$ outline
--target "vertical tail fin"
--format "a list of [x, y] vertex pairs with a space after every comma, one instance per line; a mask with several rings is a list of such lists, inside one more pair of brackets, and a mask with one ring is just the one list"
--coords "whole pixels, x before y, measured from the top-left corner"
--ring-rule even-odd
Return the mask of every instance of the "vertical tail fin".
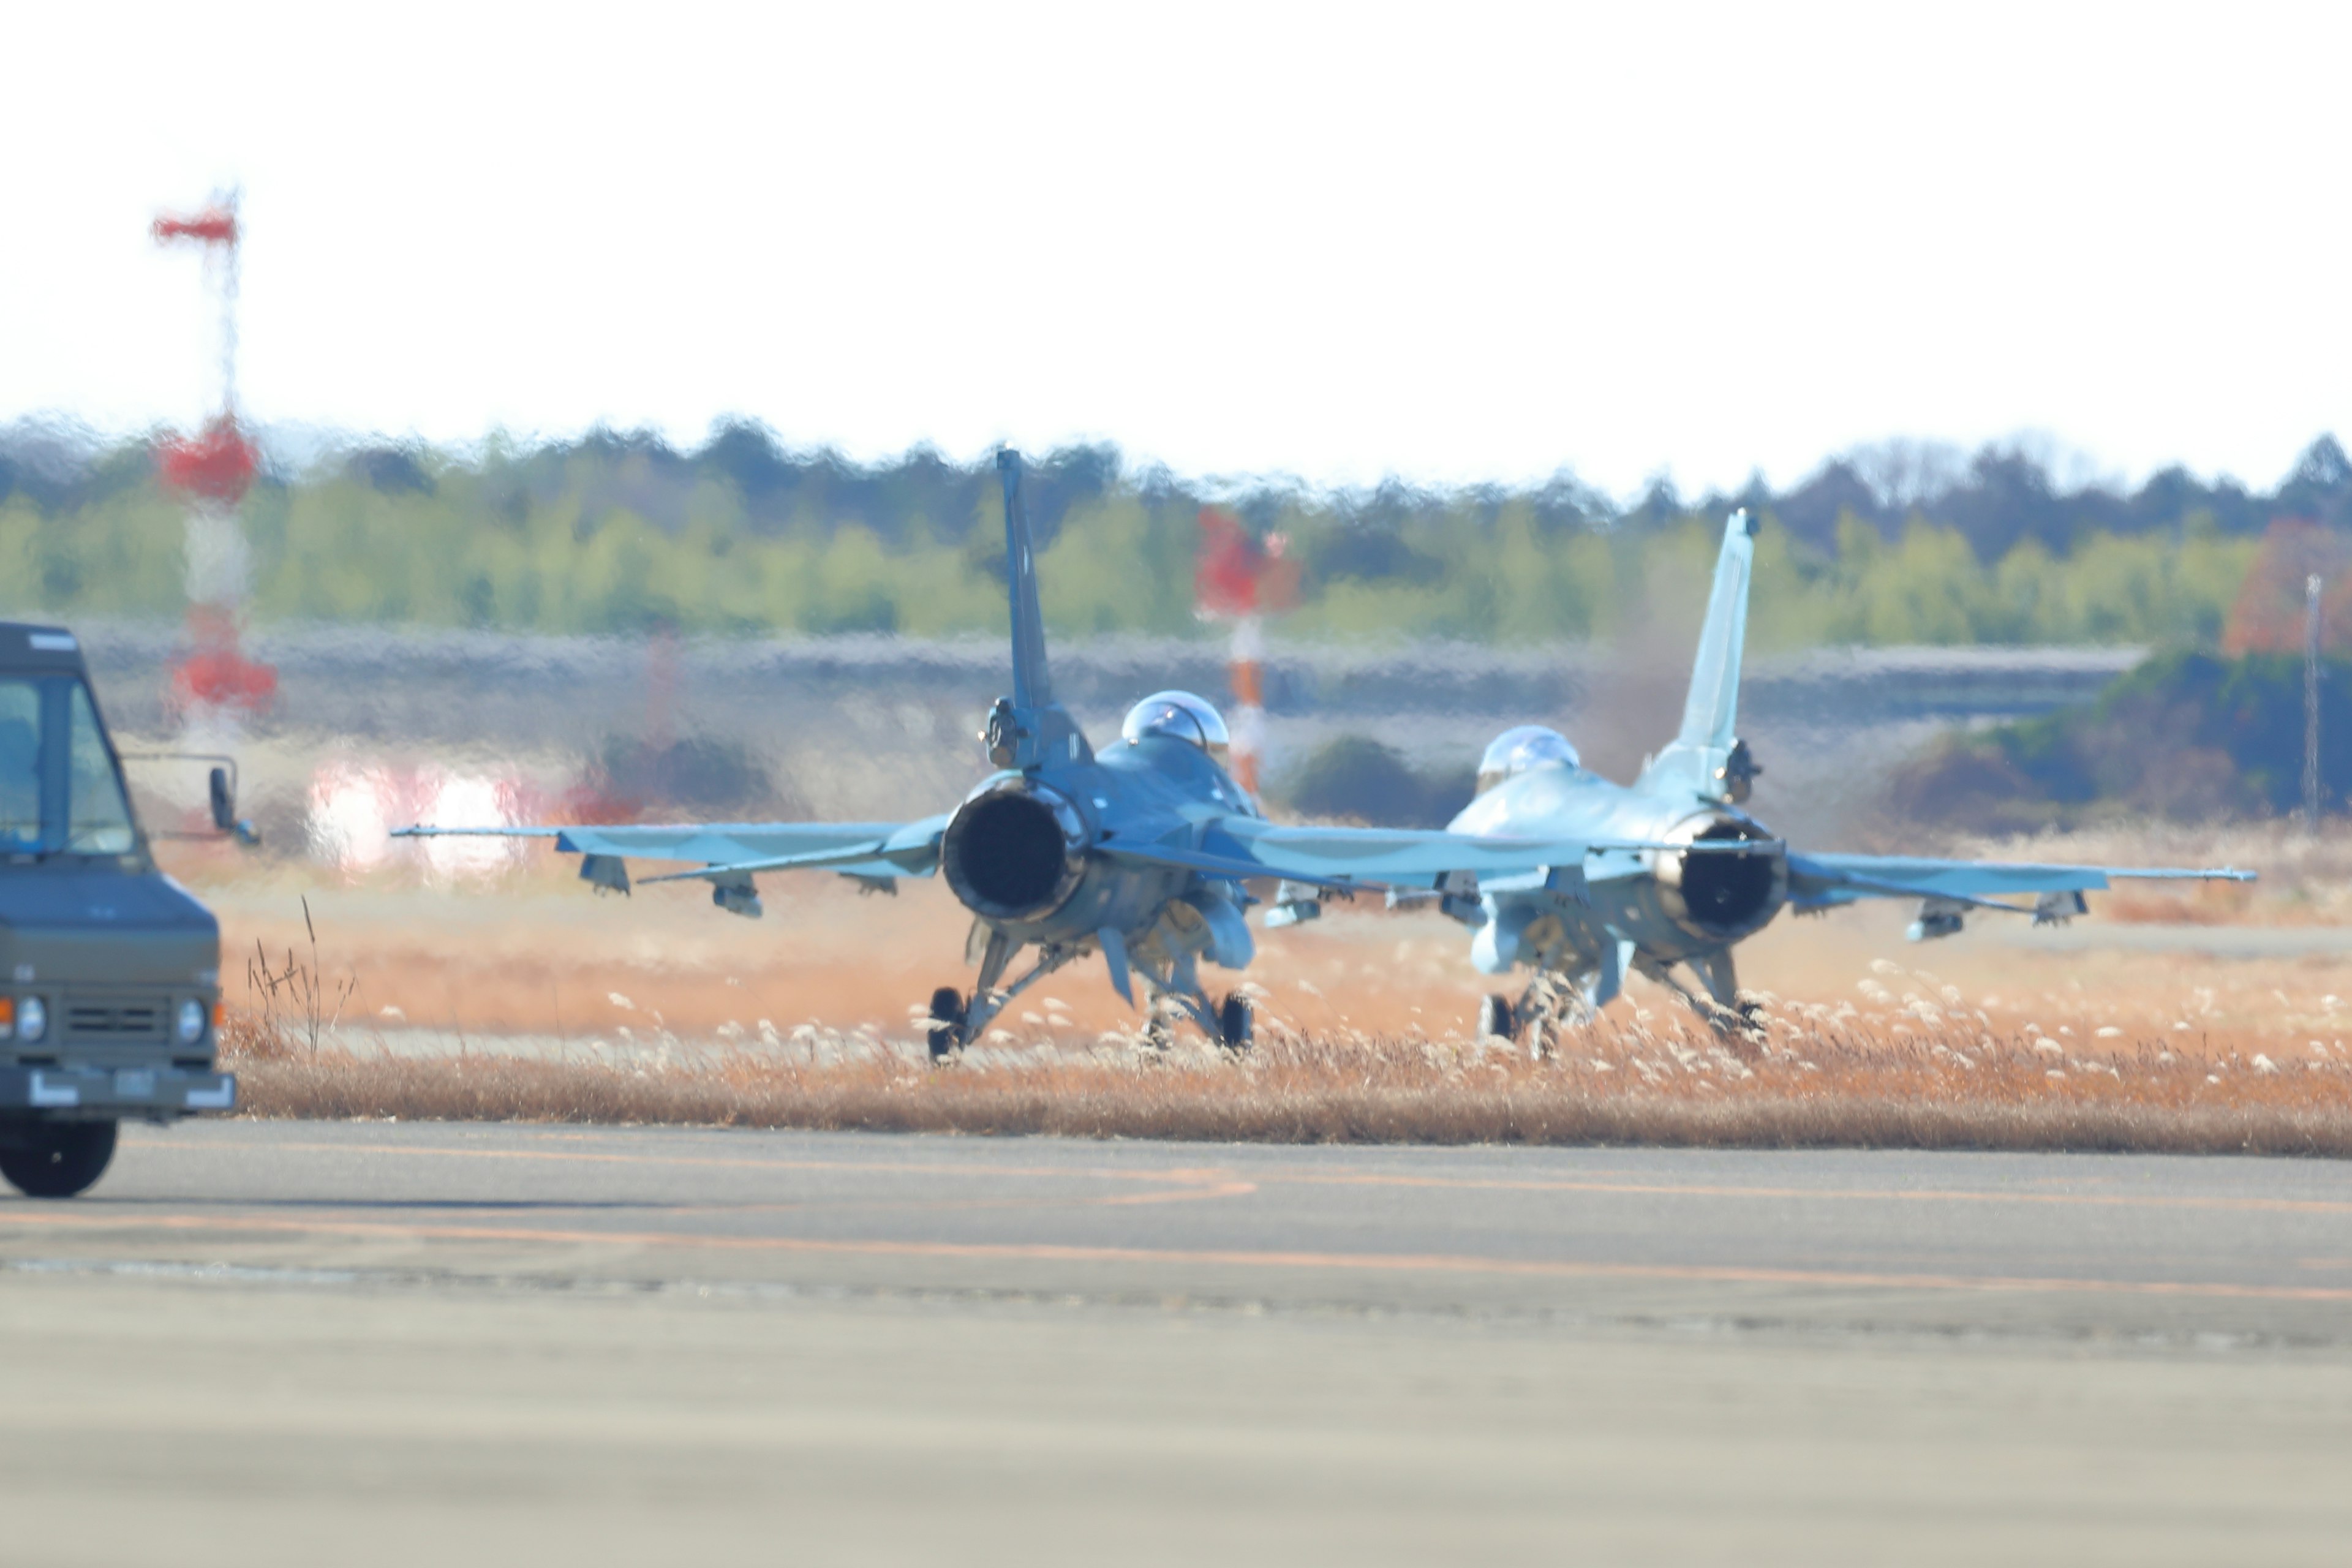
[[1753, 558], [1754, 524], [1746, 510], [1736, 510], [1727, 521], [1695, 662], [1678, 742], [1685, 745], [1727, 751], [1736, 740], [1738, 701]]
[[1043, 707], [1054, 701], [1048, 670], [1032, 540], [1022, 493], [1023, 461], [1019, 453], [1008, 447], [998, 452], [997, 462], [1003, 496], [1011, 622], [1013, 706], [1024, 710]]
[[1706, 800], [1737, 803], [1745, 799], [1759, 768], [1737, 734], [1738, 703], [1753, 562], [1755, 522], [1743, 508], [1727, 519], [1679, 732], [1674, 742], [1646, 764], [1641, 783], [1654, 791], [1679, 795], [1686, 789]]
[[997, 460], [1004, 502], [1013, 692], [992, 706], [982, 736], [992, 761], [1001, 767], [1027, 770], [1058, 762], [1090, 761], [1092, 752], [1076, 721], [1054, 700], [1047, 663], [1033, 542], [1022, 494], [1022, 458], [1015, 450], [1001, 449]]

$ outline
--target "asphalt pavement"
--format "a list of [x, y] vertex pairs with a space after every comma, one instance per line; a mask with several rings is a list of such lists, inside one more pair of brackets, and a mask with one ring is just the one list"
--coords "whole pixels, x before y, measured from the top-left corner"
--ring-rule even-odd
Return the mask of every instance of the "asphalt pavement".
[[710, 1559], [815, 1562], [1297, 1559], [1497, 1561], [1565, 1551], [1589, 1561], [2341, 1561], [2352, 1499], [2352, 1166], [2315, 1162], [1913, 1153], [1276, 1147], [443, 1124], [234, 1122], [133, 1131], [99, 1188], [73, 1203], [0, 1202], [0, 1325], [17, 1371], [0, 1389], [0, 1487], [15, 1563]]

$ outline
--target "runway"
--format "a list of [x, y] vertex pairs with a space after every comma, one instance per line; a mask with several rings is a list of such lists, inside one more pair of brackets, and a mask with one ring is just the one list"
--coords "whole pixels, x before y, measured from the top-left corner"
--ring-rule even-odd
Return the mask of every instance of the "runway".
[[2352, 1167], [2316, 1163], [1841, 1152], [1250, 1147], [659, 1130], [236, 1122], [128, 1132], [114, 1171], [84, 1201], [0, 1203], [0, 1320], [13, 1351], [0, 1459], [15, 1563], [487, 1561], [563, 1550], [592, 1562], [690, 1551], [725, 1560], [860, 1561], [1293, 1558], [1491, 1561], [1568, 1549], [1597, 1561], [1980, 1560], [2336, 1562], [2352, 1511], [2340, 1480], [2352, 1395]]

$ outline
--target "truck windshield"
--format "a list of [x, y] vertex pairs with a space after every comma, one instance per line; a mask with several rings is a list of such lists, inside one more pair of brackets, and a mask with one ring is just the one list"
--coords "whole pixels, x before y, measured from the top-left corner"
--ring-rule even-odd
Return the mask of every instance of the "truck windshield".
[[77, 678], [60, 676], [0, 678], [0, 853], [126, 854], [134, 850], [137, 837], [117, 768], [87, 686]]

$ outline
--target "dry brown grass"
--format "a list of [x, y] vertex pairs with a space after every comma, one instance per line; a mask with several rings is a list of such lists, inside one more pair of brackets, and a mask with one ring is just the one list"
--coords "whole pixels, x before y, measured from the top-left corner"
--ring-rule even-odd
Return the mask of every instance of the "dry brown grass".
[[[898, 1030], [936, 985], [970, 982], [961, 956], [971, 917], [935, 882], [909, 885], [898, 899], [863, 898], [822, 878], [777, 881], [763, 921], [721, 916], [692, 888], [657, 885], [629, 900], [596, 899], [560, 880], [467, 889], [310, 889], [322, 987], [342, 1008], [343, 1026], [432, 1029], [455, 1037], [538, 1035], [585, 1041], [658, 1018], [688, 1038], [800, 1026]], [[1956, 988], [1989, 1015], [1991, 1034], [2021, 1033], [2030, 1023], [2090, 1038], [2107, 1026], [2152, 1039], [2190, 1022], [2251, 1054], [2352, 1036], [2344, 957], [2329, 952], [2231, 957], [2186, 951], [2068, 948], [2060, 938], [2125, 931], [2114, 917], [2158, 911], [2112, 904], [2126, 896], [2173, 897], [2162, 887], [2094, 897], [2095, 916], [2070, 933], [2033, 931], [2021, 921], [1985, 915], [1958, 939], [1914, 947], [1901, 934], [1913, 911], [1897, 904], [1863, 906], [1818, 920], [1782, 919], [1740, 949], [1740, 973], [1750, 986], [1811, 1001], [1867, 996], [1866, 985], [1937, 997]], [[1499, 986], [1470, 967], [1467, 931], [1427, 910], [1385, 916], [1372, 901], [1335, 908], [1314, 925], [1265, 934], [1256, 963], [1241, 977], [1265, 987], [1266, 1004], [1309, 1035], [1443, 1036], [1469, 1027], [1481, 991]], [[312, 947], [299, 889], [237, 884], [205, 890], [223, 921], [232, 1005], [265, 1004], [235, 956], [262, 947], [281, 972], [289, 950], [308, 959]], [[1133, 1023], [1096, 963], [1056, 975], [1019, 1003], [1005, 1026], [1023, 1032], [1027, 1013], [1061, 1015], [1087, 1037]], [[2176, 912], [2205, 928], [2293, 924], [2265, 910], [2216, 920], [2200, 909]], [[1679, 1004], [1637, 977], [1620, 1006], [1672, 1015]]]
[[1784, 1005], [1772, 1009], [1759, 1038], [1733, 1047], [1695, 1025], [1607, 1021], [1570, 1036], [1543, 1062], [1499, 1046], [1360, 1035], [1311, 1037], [1279, 1029], [1237, 1062], [1196, 1047], [1156, 1054], [1129, 1037], [990, 1049], [935, 1069], [910, 1046], [871, 1034], [812, 1034], [777, 1048], [691, 1048], [637, 1063], [478, 1056], [410, 1058], [332, 1049], [316, 1053], [241, 1020], [227, 1041], [248, 1115], [672, 1124], [1226, 1141], [1973, 1149], [2352, 1155], [2352, 1058], [2316, 1041], [2303, 1061], [2150, 1041], [2095, 1052], [2031, 1032], [1996, 1040], [1969, 1019]]
[[[2352, 988], [2331, 951], [2234, 957], [2190, 950], [2081, 949], [1990, 916], [1953, 941], [1913, 948], [1900, 939], [1907, 909], [1876, 905], [1774, 926], [1741, 949], [1742, 976], [1773, 996], [1764, 1047], [1745, 1059], [1727, 1054], [1663, 991], [1637, 978], [1604, 1022], [1538, 1065], [1462, 1037], [1487, 981], [1467, 964], [1467, 933], [1436, 915], [1338, 906], [1315, 925], [1269, 934], [1251, 972], [1264, 1038], [1249, 1062], [1227, 1065], [1195, 1048], [1150, 1057], [1133, 1044], [1134, 1018], [1091, 965], [1055, 976], [1013, 1007], [971, 1061], [934, 1073], [911, 1042], [907, 1012], [940, 983], [960, 981], [967, 915], [934, 883], [911, 884], [898, 899], [862, 899], [826, 878], [776, 883], [765, 921], [719, 917], [693, 889], [650, 887], [630, 900], [590, 899], [556, 868], [538, 868], [510, 884], [456, 889], [225, 883], [210, 889], [232, 951], [292, 954], [325, 971], [307, 995], [351, 1004], [311, 1051], [310, 1007], [252, 979], [231, 1003], [280, 1015], [277, 1032], [240, 1026], [236, 1063], [255, 1114], [658, 1122], [1179, 1138], [2179, 1150], [2352, 1154]], [[2142, 888], [2095, 897], [2095, 917], [2284, 926], [2352, 916], [2352, 844], [2264, 828], [2158, 830], [1965, 847], [2003, 856], [2261, 865], [2256, 889]], [[507, 1054], [435, 1057], [488, 1042]]]

